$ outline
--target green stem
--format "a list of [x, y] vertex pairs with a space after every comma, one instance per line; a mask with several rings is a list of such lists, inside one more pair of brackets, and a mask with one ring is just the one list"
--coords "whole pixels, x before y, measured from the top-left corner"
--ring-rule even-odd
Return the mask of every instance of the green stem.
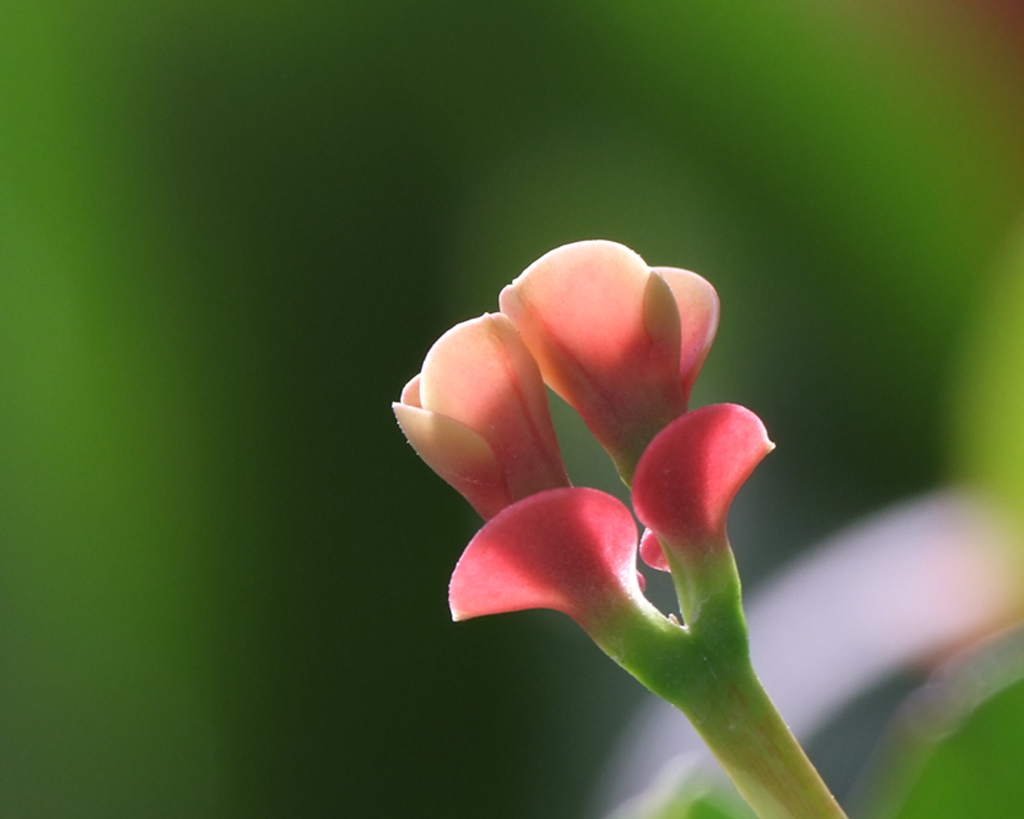
[[621, 610], [591, 633], [599, 645], [645, 686], [680, 709], [687, 716], [745, 799], [761, 819], [846, 819], [843, 812], [764, 691], [750, 664], [746, 628], [741, 606], [739, 580], [728, 544], [724, 547], [690, 551], [683, 565], [676, 565], [679, 552], [668, 553], [687, 626], [679, 626], [644, 601]]
[[706, 657], [710, 683], [700, 694], [672, 703], [684, 711], [741, 793], [761, 819], [839, 819], [845, 815], [782, 719], [748, 663], [716, 671], [714, 659]]

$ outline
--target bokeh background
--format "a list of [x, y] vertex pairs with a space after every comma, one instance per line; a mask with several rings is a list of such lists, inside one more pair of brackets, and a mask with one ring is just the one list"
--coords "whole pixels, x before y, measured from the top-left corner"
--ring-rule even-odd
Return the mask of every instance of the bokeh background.
[[[694, 400], [742, 402], [762, 415], [778, 448], [741, 496], [732, 533], [748, 588], [836, 526], [889, 503], [954, 480], [983, 485], [1018, 511], [1024, 494], [1024, 18], [1014, 2], [619, 0], [240, 2], [233, 0], [5, 0], [0, 6], [0, 817], [586, 817], [610, 746], [644, 693], [568, 623], [544, 611], [453, 625], [446, 609], [447, 576], [477, 524], [462, 500], [423, 466], [404, 442], [388, 409], [434, 339], [453, 322], [496, 309], [497, 290], [542, 253], [566, 241], [601, 237], [629, 244], [650, 263], [688, 267], [711, 279], [723, 301], [722, 324]], [[568, 431], [567, 458], [580, 465], [593, 458]]]

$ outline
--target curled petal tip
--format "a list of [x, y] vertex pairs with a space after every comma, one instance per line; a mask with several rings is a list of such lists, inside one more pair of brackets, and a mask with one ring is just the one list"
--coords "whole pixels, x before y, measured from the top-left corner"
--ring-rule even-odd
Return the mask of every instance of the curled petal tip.
[[421, 457], [436, 471], [447, 479], [453, 478], [483, 485], [498, 485], [501, 481], [500, 467], [490, 446], [485, 439], [469, 427], [445, 416], [405, 404], [396, 402], [392, 407], [399, 425], [409, 442]]
[[690, 271], [677, 268], [657, 267], [651, 269], [666, 281], [675, 299], [681, 319], [680, 356], [680, 371], [684, 392], [687, 398], [708, 354], [716, 334], [720, 315], [720, 302], [714, 287], [703, 277]]
[[[418, 408], [422, 408], [420, 393], [421, 374], [418, 374], [406, 384], [401, 393], [400, 399], [400, 403]], [[396, 406], [393, 402], [392, 407]]]
[[774, 448], [760, 419], [751, 411], [734, 404], [720, 404], [701, 408], [687, 413], [665, 428], [652, 442], [641, 458], [634, 477], [633, 496], [637, 515], [644, 524], [675, 544], [681, 542], [697, 545], [724, 542], [726, 517], [733, 498], [759, 462]]
[[644, 293], [644, 323], [655, 354], [665, 358], [668, 369], [672, 372], [678, 371], [679, 367], [680, 340], [681, 336], [680, 315], [672, 290], [663, 277], [655, 272], [650, 272]]

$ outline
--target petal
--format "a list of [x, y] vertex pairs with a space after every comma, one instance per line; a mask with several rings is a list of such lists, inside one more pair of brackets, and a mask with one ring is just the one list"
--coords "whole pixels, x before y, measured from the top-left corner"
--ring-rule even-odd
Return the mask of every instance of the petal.
[[648, 566], [657, 570], [665, 572], [669, 572], [670, 568], [661, 545], [661, 544], [653, 530], [645, 528], [640, 540], [640, 553], [641, 557]]
[[713, 286], [698, 274], [682, 269], [655, 266], [652, 271], [662, 276], [671, 289], [677, 305], [680, 318], [681, 338], [680, 370], [684, 392], [688, 398], [693, 385], [713, 342], [718, 326], [720, 307], [718, 296]]
[[644, 292], [643, 314], [645, 329], [654, 355], [663, 360], [673, 372], [678, 371], [679, 342], [681, 333], [680, 316], [673, 292], [663, 277], [652, 272], [648, 276]]
[[500, 294], [501, 310], [513, 321], [539, 365], [547, 384], [579, 412], [594, 434], [617, 460], [629, 452], [633, 464], [655, 432], [686, 409], [679, 377], [679, 324], [670, 291], [638, 255], [621, 245], [606, 241], [586, 241], [559, 247], [539, 259]]
[[589, 488], [567, 488], [538, 493], [512, 505], [490, 520], [470, 542], [454, 571], [449, 590], [449, 602], [453, 618], [457, 621], [483, 615], [546, 607], [563, 612], [588, 628], [625, 600], [641, 598], [636, 569], [637, 530], [632, 514], [621, 502], [609, 495]]
[[567, 397], [580, 390], [599, 389], [601, 376], [610, 376], [629, 364], [630, 354], [643, 338], [643, 298], [650, 272], [642, 258], [626, 247], [612, 242], [595, 240], [570, 244], [551, 251], [529, 266], [500, 296], [502, 311], [512, 319], [536, 358], [549, 385], [557, 394]]
[[747, 409], [734, 404], [721, 404], [701, 408], [687, 413], [665, 428], [652, 442], [641, 458], [634, 477], [633, 498], [636, 514], [644, 524], [672, 542], [699, 545], [724, 542], [726, 517], [735, 494], [764, 456], [774, 448], [760, 419]]
[[469, 427], [445, 416], [402, 403], [393, 403], [392, 407], [402, 431], [419, 456], [441, 477], [466, 498], [482, 517], [489, 518], [515, 501], [509, 493], [501, 468], [488, 442]]
[[489, 443], [505, 475], [512, 498], [517, 499], [541, 490], [568, 485], [547, 403], [547, 396], [538, 367], [510, 321], [504, 315], [494, 314], [461, 323], [446, 332], [433, 346], [426, 356], [418, 389], [423, 408], [455, 420], [474, 430]]
[[420, 397], [420, 383], [422, 378], [422, 374], [418, 374], [406, 384], [402, 391], [399, 403], [422, 409], [422, 403]]

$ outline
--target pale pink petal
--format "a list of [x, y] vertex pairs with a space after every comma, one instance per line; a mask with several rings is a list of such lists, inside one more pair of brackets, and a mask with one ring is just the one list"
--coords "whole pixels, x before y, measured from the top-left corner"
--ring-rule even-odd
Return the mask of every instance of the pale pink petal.
[[679, 369], [679, 361], [681, 330], [680, 315], [675, 295], [664, 277], [653, 272], [648, 277], [644, 292], [643, 311], [643, 319], [648, 343], [651, 348], [649, 355], [664, 364], [667, 373], [677, 373]]
[[644, 524], [675, 545], [679, 543], [701, 545], [724, 542], [726, 517], [735, 494], [756, 466], [773, 447], [759, 418], [747, 409], [734, 404], [721, 404], [701, 408], [687, 413], [665, 428], [651, 443], [640, 460], [634, 477], [633, 498], [636, 514]]
[[500, 294], [501, 310], [513, 321], [539, 365], [547, 384], [579, 412], [591, 430], [616, 460], [626, 459], [630, 472], [640, 452], [658, 430], [685, 410], [685, 400], [679, 375], [679, 321], [673, 312], [673, 292], [664, 286], [638, 255], [621, 245], [605, 241], [586, 241], [560, 247], [539, 259]]
[[643, 298], [650, 272], [643, 260], [627, 248], [611, 242], [595, 240], [570, 244], [551, 251], [532, 264], [500, 296], [502, 311], [512, 319], [537, 359], [549, 385], [563, 398], [583, 389], [601, 385], [626, 367], [643, 341]]
[[567, 614], [586, 628], [626, 601], [643, 597], [637, 584], [636, 559], [637, 529], [630, 511], [614, 497], [589, 488], [569, 488], [539, 492], [510, 506], [486, 523], [467, 547], [453, 573], [449, 591], [450, 609], [455, 620], [534, 608], [550, 608]]
[[503, 315], [495, 314], [464, 322], [447, 331], [433, 346], [425, 359], [418, 390], [422, 408], [455, 420], [474, 430], [489, 443], [505, 475], [510, 494], [517, 499], [541, 490], [568, 485], [549, 412], [546, 393], [539, 370], [511, 322]]
[[400, 403], [418, 408], [422, 408], [420, 396], [420, 383], [422, 375], [417, 373], [405, 386], [402, 391], [400, 398]]
[[681, 330], [681, 347], [680, 370], [684, 392], [687, 398], [711, 347], [717, 330], [720, 308], [718, 296], [713, 286], [698, 274], [677, 268], [655, 267], [653, 271], [663, 277], [671, 289], [678, 307]]
[[445, 416], [402, 403], [393, 403], [392, 407], [402, 431], [419, 456], [440, 476], [464, 496], [485, 520], [516, 500], [509, 494], [502, 470], [488, 442], [469, 427]]

